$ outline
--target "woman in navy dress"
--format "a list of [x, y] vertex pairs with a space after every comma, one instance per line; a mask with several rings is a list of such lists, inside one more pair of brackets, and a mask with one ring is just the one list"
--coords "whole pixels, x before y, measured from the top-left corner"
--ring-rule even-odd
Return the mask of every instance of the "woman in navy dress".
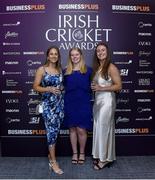
[[[92, 130], [92, 113], [91, 92], [91, 88], [90, 86], [92, 69], [88, 67], [85, 64], [82, 52], [79, 48], [73, 48], [69, 51], [69, 55], [67, 67], [64, 74], [65, 99], [65, 107], [64, 105], [65, 112], [65, 116], [64, 125], [68, 127], [69, 129], [70, 135], [70, 139], [72, 147], [73, 154], [72, 159], [72, 163], [75, 164], [80, 163], [78, 164], [83, 164], [85, 160], [85, 147], [87, 139], [87, 132], [88, 130]], [[80, 152], [78, 154], [78, 142], [79, 144], [79, 150]]]
[[60, 126], [63, 120], [64, 116], [64, 99], [62, 91], [63, 86], [63, 82], [61, 66], [60, 61], [60, 53], [58, 48], [54, 46], [51, 46], [47, 51], [47, 59], [44, 66], [39, 67], [36, 72], [36, 74], [33, 86], [34, 89], [39, 92], [42, 93], [43, 111], [42, 116], [44, 120], [46, 130], [47, 140], [49, 152], [48, 159], [49, 157], [49, 165], [50, 167], [54, 172], [58, 174], [62, 174], [63, 172], [56, 161], [55, 152], [55, 146], [59, 131], [60, 131]]

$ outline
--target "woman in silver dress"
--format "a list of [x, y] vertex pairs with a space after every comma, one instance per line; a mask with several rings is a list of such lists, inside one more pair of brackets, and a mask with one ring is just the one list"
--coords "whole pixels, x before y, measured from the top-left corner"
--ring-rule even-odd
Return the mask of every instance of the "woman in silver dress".
[[93, 74], [91, 87], [95, 94], [95, 99], [93, 107], [93, 116], [94, 120], [93, 133], [93, 142], [92, 153], [94, 160], [95, 158], [94, 165], [94, 169], [98, 170], [110, 165], [110, 163], [116, 160], [115, 149], [115, 128], [114, 115], [116, 106], [115, 97], [115, 92], [120, 91], [122, 87], [121, 79], [119, 71], [115, 65], [110, 62], [110, 53], [108, 47], [105, 43], [99, 43], [96, 47], [94, 56], [93, 67]]

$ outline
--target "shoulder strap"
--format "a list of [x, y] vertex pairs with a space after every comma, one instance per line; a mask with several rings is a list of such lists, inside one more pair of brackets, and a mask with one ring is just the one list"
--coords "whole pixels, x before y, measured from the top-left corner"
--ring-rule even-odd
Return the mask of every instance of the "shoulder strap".
[[48, 73], [47, 72], [45, 68], [45, 66], [43, 66], [44, 74]]

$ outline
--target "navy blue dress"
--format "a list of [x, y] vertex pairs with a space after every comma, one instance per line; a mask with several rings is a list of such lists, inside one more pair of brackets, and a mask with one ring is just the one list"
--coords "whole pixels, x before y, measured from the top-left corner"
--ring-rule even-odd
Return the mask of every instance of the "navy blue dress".
[[64, 85], [65, 89], [64, 106], [65, 116], [64, 123], [64, 127], [70, 128], [73, 127], [79, 127], [88, 130], [92, 130], [92, 114], [91, 89], [90, 85], [91, 81], [91, 77], [92, 69], [88, 67], [87, 68], [87, 72], [82, 74], [80, 71], [73, 71], [72, 74], [68, 75], [64, 75]]
[[[56, 143], [57, 137], [60, 130], [60, 127], [64, 117], [64, 95], [63, 91], [61, 94], [56, 95], [52, 93], [48, 92], [44, 92], [46, 93], [42, 93], [43, 111], [42, 116], [44, 120], [46, 130], [47, 140], [48, 145], [51, 146]], [[45, 70], [45, 75], [43, 76], [42, 81], [41, 83], [43, 87], [51, 86], [55, 86], [54, 87], [63, 85], [63, 81], [62, 74], [48, 74]]]

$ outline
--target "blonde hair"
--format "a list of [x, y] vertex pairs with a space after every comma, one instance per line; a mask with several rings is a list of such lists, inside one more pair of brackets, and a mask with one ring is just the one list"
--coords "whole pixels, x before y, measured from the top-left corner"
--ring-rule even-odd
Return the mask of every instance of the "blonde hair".
[[82, 73], [86, 73], [87, 72], [87, 68], [84, 60], [83, 54], [80, 48], [76, 47], [72, 48], [71, 48], [69, 52], [69, 55], [67, 65], [65, 76], [66, 75], [72, 74], [73, 70], [73, 63], [71, 59], [71, 53], [74, 49], [75, 50], [79, 52], [81, 56], [80, 61], [80, 72]]

